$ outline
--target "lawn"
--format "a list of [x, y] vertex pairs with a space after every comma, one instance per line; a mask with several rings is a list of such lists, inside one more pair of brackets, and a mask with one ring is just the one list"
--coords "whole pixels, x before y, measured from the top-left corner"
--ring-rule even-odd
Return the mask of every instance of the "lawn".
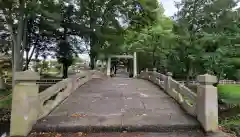
[[240, 85], [236, 84], [226, 84], [224, 85], [219, 85], [217, 86], [218, 90], [218, 93], [219, 99], [225, 103], [230, 104], [240, 105]]
[[220, 125], [221, 125], [227, 129], [234, 131], [239, 137], [240, 133], [240, 96], [240, 85], [234, 84], [227, 84], [223, 85], [219, 85], [217, 86], [219, 99], [220, 100], [230, 108], [225, 112], [220, 113]]

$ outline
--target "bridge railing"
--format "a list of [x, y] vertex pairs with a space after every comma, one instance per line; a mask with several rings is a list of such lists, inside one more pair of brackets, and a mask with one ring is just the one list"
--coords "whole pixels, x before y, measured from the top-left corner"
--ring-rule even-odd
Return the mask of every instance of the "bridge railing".
[[[60, 79], [41, 79], [36, 81], [37, 84], [40, 85], [44, 85], [48, 86], [53, 85], [59, 82], [60, 81], [62, 81], [62, 79], [58, 78]], [[12, 85], [12, 80], [10, 79], [4, 79], [6, 85]]]
[[76, 75], [58, 82], [45, 90], [39, 93], [39, 85], [37, 81], [41, 78], [38, 73], [30, 71], [25, 71], [23, 72], [17, 72], [15, 76], [16, 84], [14, 87], [13, 91], [12, 108], [11, 117], [10, 136], [26, 136], [31, 130], [33, 125], [40, 119], [44, 117], [50, 113], [53, 109], [79, 87], [90, 80], [96, 76], [94, 75], [101, 72], [94, 71], [87, 71]]
[[166, 75], [156, 72], [156, 69], [152, 69], [154, 70], [149, 72], [147, 68], [146, 71], [142, 71], [139, 76], [139, 78], [145, 79], [150, 81], [158, 85], [159, 86], [177, 102], [187, 113], [197, 118], [198, 122], [199, 121], [206, 132], [216, 131], [218, 128], [218, 107], [217, 92], [217, 88], [212, 85], [217, 82], [216, 76], [212, 76], [207, 74], [198, 76], [197, 79], [199, 84], [197, 84], [197, 93], [194, 92], [190, 89], [184, 85], [184, 83], [179, 82], [173, 79], [171, 73], [167, 73], [167, 75]]
[[[228, 80], [219, 80], [219, 82], [217, 83], [222, 84], [240, 84], [240, 81]], [[196, 81], [189, 81], [188, 83], [191, 85], [195, 85], [200, 84]], [[183, 84], [186, 84], [188, 82], [184, 81], [177, 81]]]

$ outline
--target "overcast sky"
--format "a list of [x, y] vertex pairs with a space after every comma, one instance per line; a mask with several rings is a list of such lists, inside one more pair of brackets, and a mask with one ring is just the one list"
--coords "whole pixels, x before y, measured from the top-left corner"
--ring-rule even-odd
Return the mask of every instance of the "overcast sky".
[[174, 4], [175, 1], [178, 2], [181, 0], [160, 0], [160, 1], [162, 4], [165, 10], [165, 15], [169, 16], [173, 16], [176, 11], [177, 13], [177, 10], [175, 6], [175, 2]]

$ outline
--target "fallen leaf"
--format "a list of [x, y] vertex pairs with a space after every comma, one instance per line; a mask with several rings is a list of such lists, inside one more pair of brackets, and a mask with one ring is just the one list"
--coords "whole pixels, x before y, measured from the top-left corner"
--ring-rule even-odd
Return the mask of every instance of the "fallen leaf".
[[77, 134], [78, 136], [82, 136], [84, 134], [82, 132], [78, 132]]
[[72, 114], [71, 117], [86, 117], [88, 115], [84, 114]]
[[62, 135], [58, 133], [58, 135], [57, 133], [55, 137], [61, 137]]

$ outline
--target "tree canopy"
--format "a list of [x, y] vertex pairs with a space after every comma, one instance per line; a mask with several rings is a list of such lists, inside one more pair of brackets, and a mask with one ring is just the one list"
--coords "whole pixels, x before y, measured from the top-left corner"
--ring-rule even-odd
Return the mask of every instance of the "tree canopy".
[[196, 75], [207, 73], [216, 75], [221, 79], [225, 78], [237, 80], [240, 79], [239, 74], [239, 29], [239, 9], [236, 8], [238, 1], [232, 0], [211, 0], [213, 1], [205, 0], [201, 1], [195, 0], [183, 0], [175, 5], [179, 8], [178, 12], [174, 15], [173, 19], [166, 17], [163, 13], [164, 10], [161, 5], [150, 11], [154, 11], [155, 20], [148, 19], [151, 23], [143, 25], [138, 29], [128, 28], [125, 37], [125, 48], [128, 52], [138, 51], [139, 66], [140, 70], [147, 67], [150, 68], [156, 67], [160, 71], [164, 73], [168, 71], [173, 72], [175, 78], [191, 80], [189, 79], [195, 79]]
[[[236, 6], [238, 1], [234, 0], [204, 0], [200, 1], [196, 0], [183, 0], [175, 5], [180, 9], [173, 18], [168, 17], [164, 15], [164, 9], [160, 2], [156, 0], [97, 0], [77, 0], [73, 1], [63, 0], [56, 1], [48, 0], [1, 0], [0, 3], [0, 52], [7, 54], [12, 55], [13, 72], [28, 69], [29, 62], [34, 58], [37, 60], [41, 55], [44, 59], [48, 56], [57, 57], [62, 64], [62, 60], [66, 54], [73, 59], [75, 54], [79, 54], [83, 52], [89, 53], [91, 60], [91, 68], [93, 68], [96, 61], [101, 58], [110, 54], [118, 54], [138, 52], [138, 62], [140, 70], [147, 67], [151, 68], [156, 67], [159, 71], [164, 72], [171, 71], [176, 78], [185, 78], [189, 80], [200, 74], [208, 72], [216, 75], [220, 78], [239, 79], [240, 60], [239, 39], [239, 10]], [[64, 49], [65, 53], [63, 55], [60, 49]]]

